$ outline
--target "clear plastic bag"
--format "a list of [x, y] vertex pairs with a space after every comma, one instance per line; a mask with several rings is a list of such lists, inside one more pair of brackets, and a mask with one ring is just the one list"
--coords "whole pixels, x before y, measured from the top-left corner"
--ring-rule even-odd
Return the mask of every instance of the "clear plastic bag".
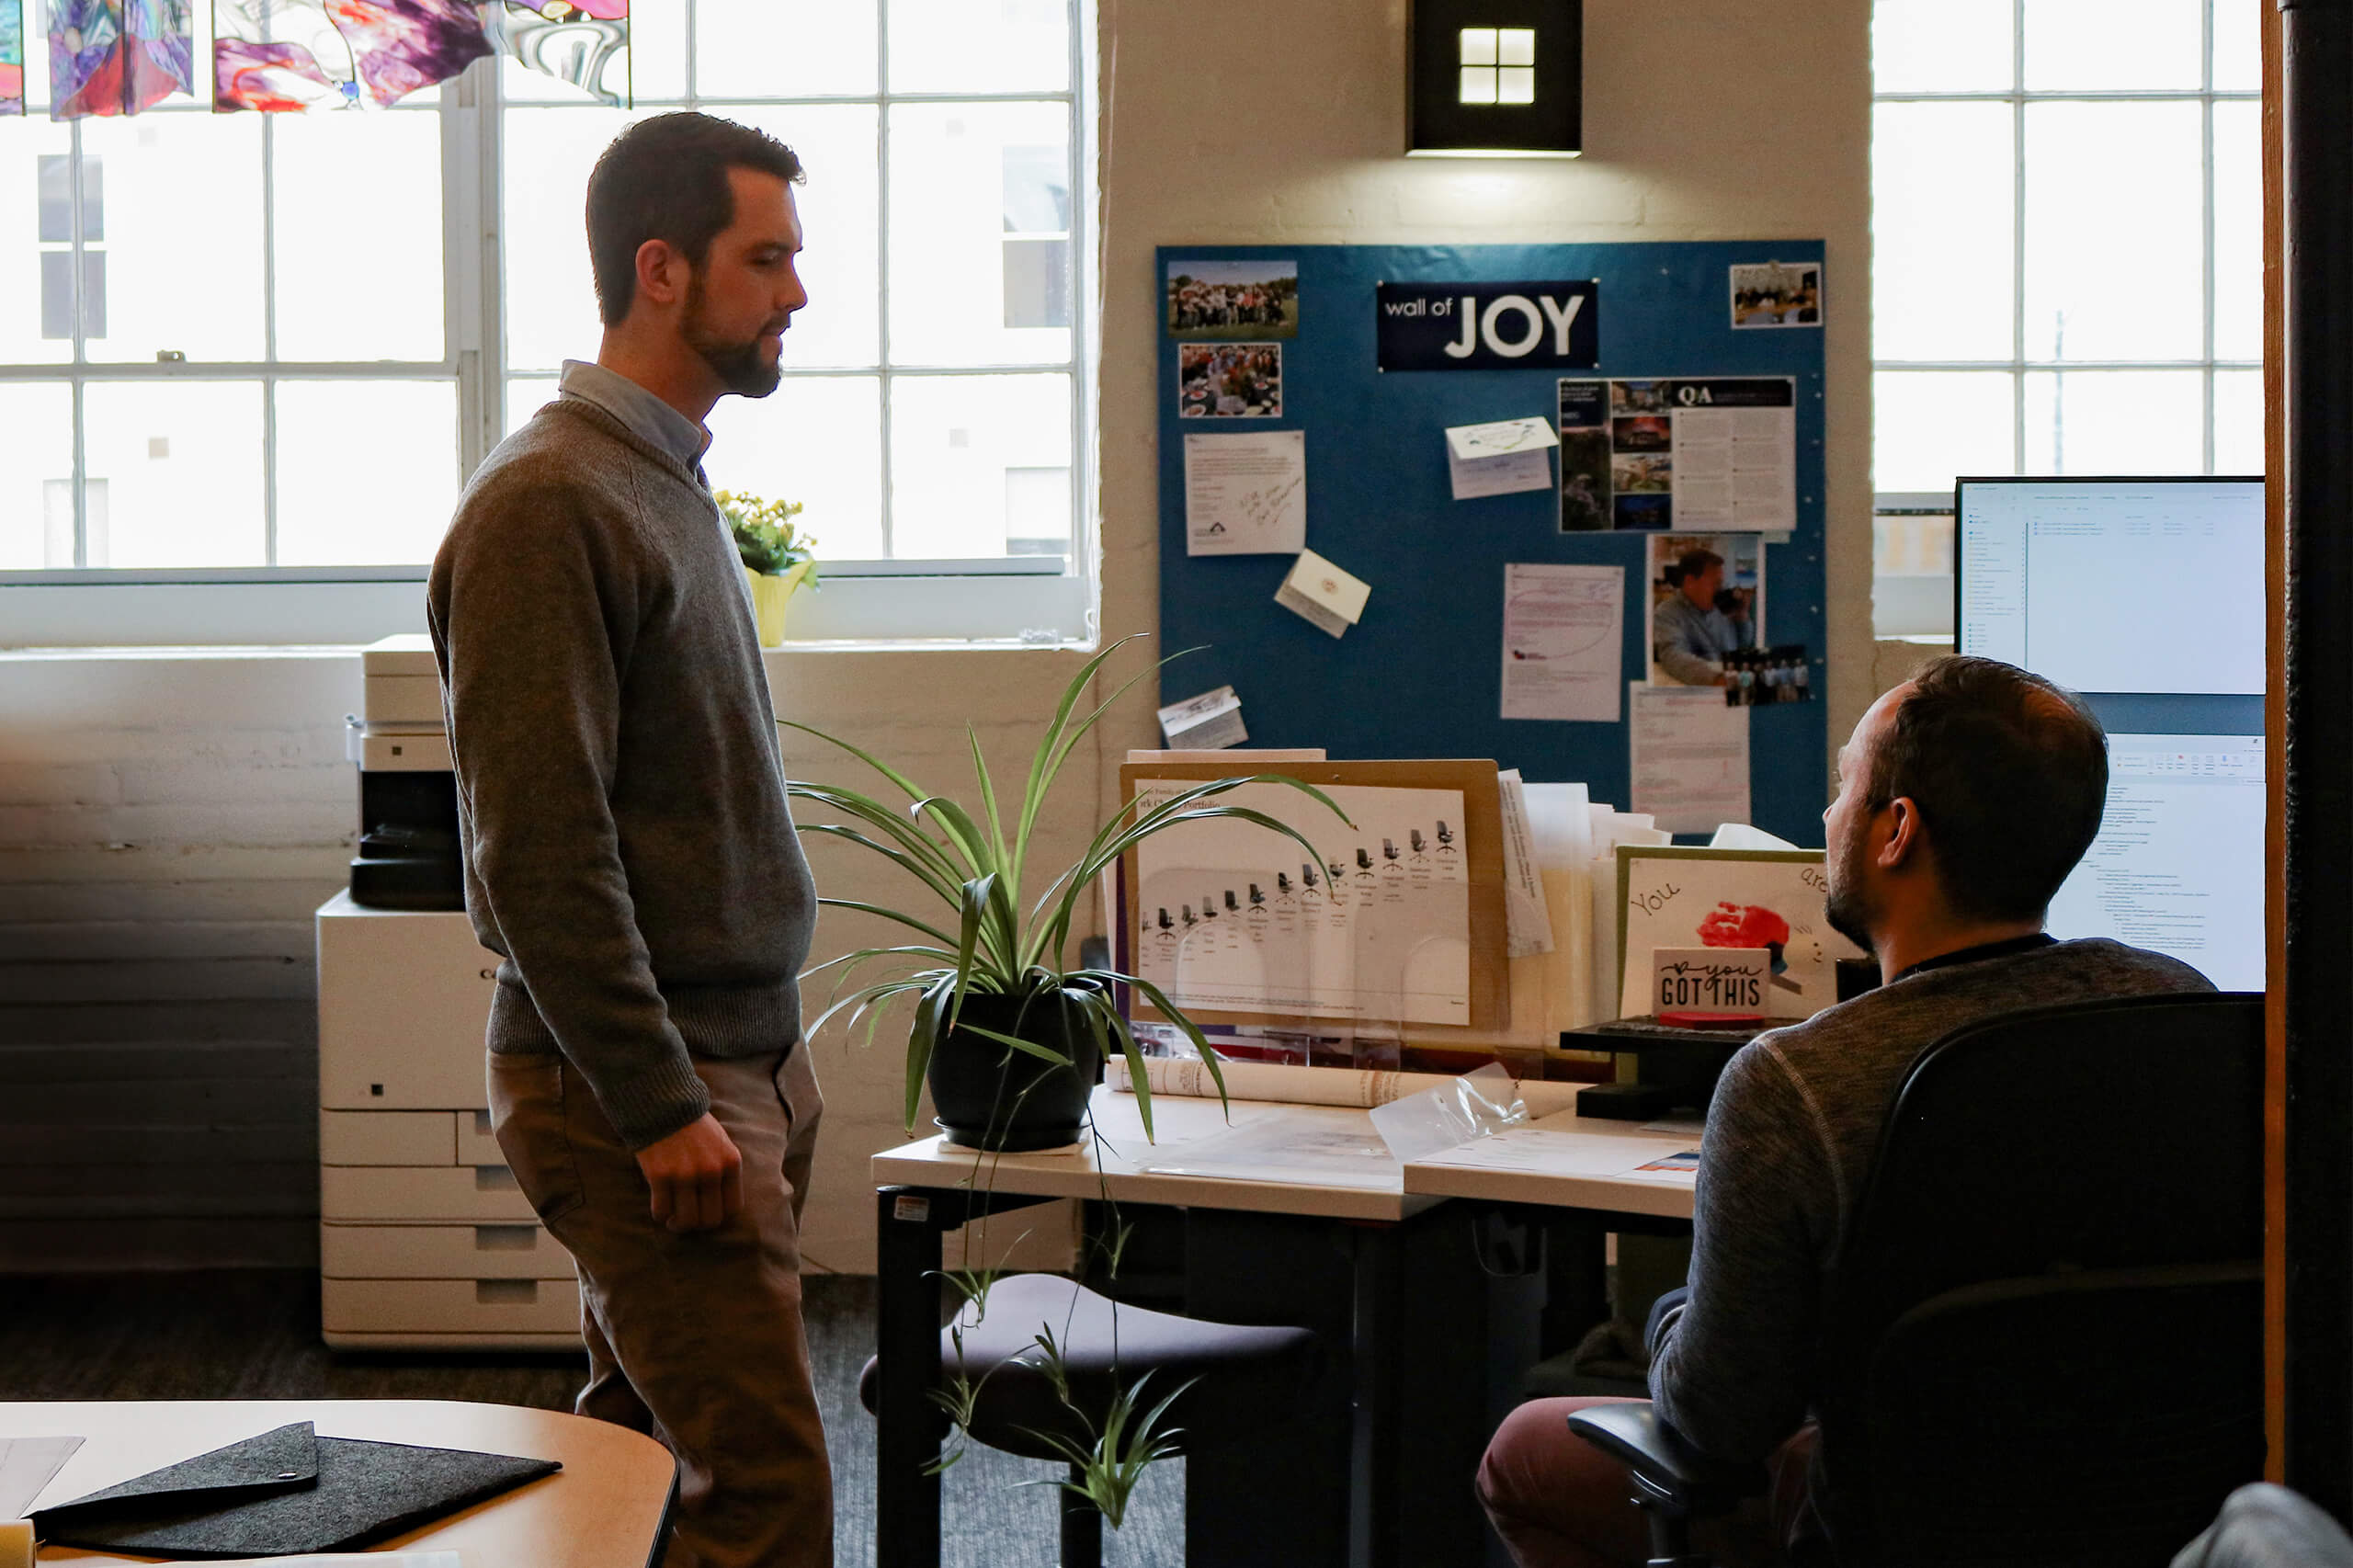
[[1501, 1064], [1492, 1063], [1436, 1086], [1372, 1108], [1370, 1113], [1375, 1129], [1400, 1162], [1410, 1161], [1461, 1144], [1530, 1119], [1514, 1077]]

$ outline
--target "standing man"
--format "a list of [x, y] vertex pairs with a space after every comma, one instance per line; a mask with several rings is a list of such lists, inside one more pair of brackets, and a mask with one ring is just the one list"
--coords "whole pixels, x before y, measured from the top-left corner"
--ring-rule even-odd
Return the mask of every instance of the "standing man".
[[765, 397], [779, 384], [780, 336], [808, 297], [797, 278], [799, 158], [761, 131], [693, 112], [637, 123], [606, 149], [588, 182], [586, 228], [604, 335], [597, 363], [567, 362], [557, 398], [494, 451], [470, 482], [430, 575], [428, 607], [459, 787], [470, 917], [482, 942], [502, 954], [488, 1026], [490, 1096], [496, 1136], [528, 1198], [577, 1265], [590, 1369], [577, 1412], [662, 1437], [681, 1466], [672, 1568], [820, 1568], [832, 1562], [832, 1484], [801, 1316], [798, 1233], [821, 1104], [801, 1028], [798, 983], [815, 914], [814, 890], [788, 811], [771, 703], [739, 560], [701, 470], [708, 413], [723, 394]]
[[1695, 548], [1681, 554], [1668, 576], [1675, 592], [1654, 608], [1653, 622], [1653, 657], [1671, 679], [1685, 686], [1724, 686], [1723, 658], [1741, 644], [1733, 627], [1716, 603], [1724, 577], [1724, 559], [1711, 551]]

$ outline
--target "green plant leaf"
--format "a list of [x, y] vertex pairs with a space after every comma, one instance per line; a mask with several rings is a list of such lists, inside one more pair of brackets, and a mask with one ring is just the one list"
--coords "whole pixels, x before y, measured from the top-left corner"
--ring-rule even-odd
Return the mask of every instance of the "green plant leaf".
[[949, 987], [955, 983], [953, 971], [924, 991], [910, 1028], [904, 1090], [904, 1127], [911, 1133], [914, 1130], [931, 1058], [936, 1051]]
[[812, 800], [831, 809], [846, 812], [883, 831], [912, 856], [937, 872], [940, 880], [953, 887], [966, 873], [942, 846], [925, 836], [917, 825], [897, 812], [857, 792], [788, 779], [785, 790], [789, 798]]
[[1142, 994], [1155, 1009], [1182, 1030], [1199, 1055], [1218, 1086], [1222, 1104], [1231, 1108], [1218, 1054], [1196, 1023], [1174, 1005], [1160, 988], [1142, 977], [1107, 969], [1091, 969], [1080, 972], [1097, 983], [1128, 984]]
[[860, 901], [821, 896], [816, 902], [822, 907], [838, 907], [875, 915], [912, 928], [933, 937], [945, 947], [957, 947], [958, 940], [938, 928], [897, 910]]
[[1019, 868], [1009, 862], [1002, 821], [991, 775], [972, 725], [968, 722], [966, 728], [974, 770], [996, 869], [1017, 891]]
[[963, 1020], [956, 1025], [960, 1031], [999, 1043], [1055, 1064], [1065, 1066], [1072, 1065], [1072, 1058], [1067, 1054], [1042, 1044], [995, 1030]]
[[[814, 1035], [836, 1015], [901, 993], [926, 990], [938, 982], [935, 974], [897, 979], [859, 988], [847, 996], [835, 999], [814, 1020], [803, 1025], [803, 1037]], [[952, 971], [942, 971], [943, 974], [952, 977]]]
[[892, 956], [921, 956], [954, 963], [955, 953], [941, 948], [919, 945], [858, 949], [801, 970], [799, 979], [803, 981], [837, 966], [848, 965], [852, 971], [866, 962]]
[[931, 891], [952, 903], [953, 883], [932, 868], [904, 851], [881, 843], [845, 824], [813, 823], [795, 824], [797, 831], [803, 835], [816, 835], [840, 838], [861, 846], [889, 859], [923, 881]]
[[969, 876], [994, 875], [998, 869], [993, 863], [987, 838], [961, 806], [947, 796], [934, 795], [921, 798], [909, 808], [910, 816], [919, 821], [927, 816], [940, 824], [948, 839], [966, 861]]
[[1171, 661], [1163, 659], [1127, 682], [1074, 728], [1069, 721], [1086, 686], [1106, 662], [1128, 643], [1149, 634], [1135, 633], [1117, 641], [1089, 660], [1066, 686], [1052, 721], [1040, 738], [1025, 787], [1023, 809], [1015, 842], [1014, 859], [1024, 862], [1038, 812], [1071, 751], [1109, 707], [1136, 684]]
[[956, 942], [958, 956], [955, 976], [955, 992], [946, 1026], [952, 1029], [955, 1026], [972, 971], [983, 922], [995, 880], [993, 876], [982, 876], [963, 885], [960, 936]]
[[801, 732], [847, 752], [867, 765], [905, 793], [911, 801], [923, 798], [926, 792], [900, 772], [855, 744], [811, 726], [793, 721], [779, 719], [775, 722], [781, 727]]

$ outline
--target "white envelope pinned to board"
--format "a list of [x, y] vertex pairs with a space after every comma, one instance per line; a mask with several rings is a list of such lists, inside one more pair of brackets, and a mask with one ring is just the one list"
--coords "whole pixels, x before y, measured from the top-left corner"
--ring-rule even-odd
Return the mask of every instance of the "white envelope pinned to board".
[[1550, 490], [1552, 484], [1552, 451], [1559, 443], [1551, 420], [1540, 415], [1446, 428], [1451, 494], [1456, 501], [1537, 490]]

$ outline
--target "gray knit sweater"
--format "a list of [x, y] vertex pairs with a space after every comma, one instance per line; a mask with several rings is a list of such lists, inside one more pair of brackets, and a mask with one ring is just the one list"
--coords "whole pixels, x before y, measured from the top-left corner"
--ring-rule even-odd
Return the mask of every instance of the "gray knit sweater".
[[493, 1052], [560, 1052], [583, 1074], [628, 1146], [641, 1149], [700, 1117], [710, 1102], [689, 1056], [736, 1057], [790, 1048], [801, 1032], [797, 974], [807, 954], [815, 909], [813, 887], [788, 811], [771, 704], [740, 565], [699, 474], [592, 402], [566, 394], [499, 446], [470, 482], [430, 575], [427, 605], [458, 781], [469, 915], [482, 943], [502, 955], [487, 1034]]
[[1698, 1175], [1689, 1301], [1653, 1324], [1651, 1388], [1661, 1415], [1705, 1452], [1732, 1462], [1763, 1459], [1806, 1420], [1813, 1392], [1807, 1377], [1819, 1335], [1823, 1289], [1878, 1143], [1882, 1118], [1904, 1071], [1922, 1050], [1961, 1026], [1999, 1013], [2066, 1003], [2214, 989], [2198, 971], [2170, 958], [2094, 938], [1921, 971], [1790, 1028], [1764, 1034], [1731, 1060], [1710, 1108]]

